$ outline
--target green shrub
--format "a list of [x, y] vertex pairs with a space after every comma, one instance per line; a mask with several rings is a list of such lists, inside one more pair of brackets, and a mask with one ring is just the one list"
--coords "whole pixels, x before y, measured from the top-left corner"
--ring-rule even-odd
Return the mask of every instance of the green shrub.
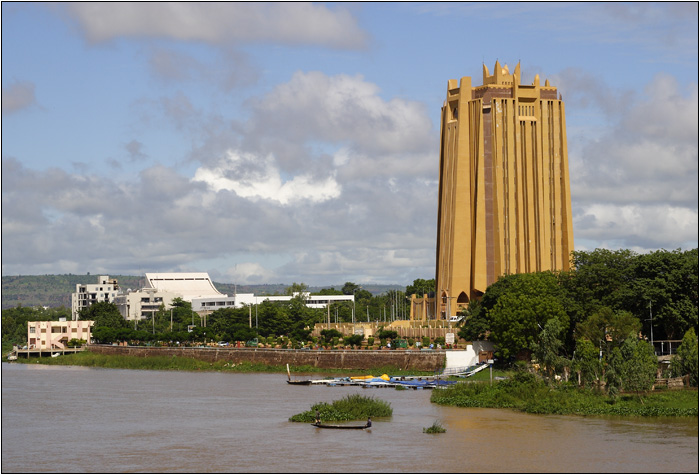
[[388, 339], [394, 340], [398, 338], [398, 334], [397, 331], [391, 330], [384, 330], [382, 327], [378, 333], [378, 337], [383, 340]]
[[694, 330], [692, 328], [685, 333], [681, 344], [678, 348], [676, 354], [671, 361], [671, 371], [674, 377], [681, 376], [690, 375], [689, 384], [692, 386], [698, 386], [698, 340]]
[[441, 425], [439, 421], [436, 420], [431, 426], [427, 428], [423, 428], [423, 433], [435, 434], [436, 433], [445, 433], [446, 429]]
[[393, 412], [390, 403], [382, 400], [357, 394], [351, 394], [330, 404], [326, 403], [318, 403], [313, 405], [310, 410], [293, 416], [289, 418], [289, 422], [307, 422], [311, 423], [315, 421], [317, 410], [322, 421], [338, 421], [363, 420], [369, 417], [390, 417]]
[[333, 339], [342, 337], [342, 333], [335, 329], [323, 329], [320, 333], [322, 338], [326, 343], [327, 344], [334, 340]]
[[344, 339], [345, 345], [356, 346], [360, 346], [363, 340], [363, 336], [361, 335], [354, 335], [350, 336], [346, 336]]

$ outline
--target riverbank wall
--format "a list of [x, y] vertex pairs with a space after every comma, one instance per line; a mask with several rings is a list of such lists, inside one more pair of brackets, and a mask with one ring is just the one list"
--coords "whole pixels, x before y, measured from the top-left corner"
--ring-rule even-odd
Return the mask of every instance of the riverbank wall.
[[428, 351], [404, 350], [308, 350], [257, 348], [225, 348], [162, 347], [118, 346], [106, 345], [88, 345], [88, 351], [108, 355], [127, 355], [140, 357], [163, 356], [174, 356], [194, 358], [208, 362], [224, 361], [234, 363], [250, 362], [271, 365], [288, 365], [301, 366], [305, 365], [327, 369], [351, 369], [358, 370], [388, 366], [394, 366], [403, 370], [426, 371], [437, 371], [445, 368], [446, 352], [439, 350]]

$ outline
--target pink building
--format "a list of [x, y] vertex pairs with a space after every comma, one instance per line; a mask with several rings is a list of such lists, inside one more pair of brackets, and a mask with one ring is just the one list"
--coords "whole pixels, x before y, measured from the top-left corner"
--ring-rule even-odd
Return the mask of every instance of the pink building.
[[94, 321], [86, 321], [74, 320], [68, 321], [62, 319], [59, 321], [42, 321], [28, 322], [28, 349], [62, 349], [66, 348], [68, 342], [73, 339], [83, 340], [89, 343], [91, 339], [91, 331]]

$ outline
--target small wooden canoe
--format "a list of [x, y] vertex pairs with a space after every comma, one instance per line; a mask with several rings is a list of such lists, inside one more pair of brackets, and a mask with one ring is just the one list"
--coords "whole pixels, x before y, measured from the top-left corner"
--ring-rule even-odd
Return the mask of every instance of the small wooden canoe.
[[310, 424], [318, 428], [333, 429], [364, 429], [369, 427], [366, 424], [364, 425], [335, 425], [319, 423], [314, 423]]
[[311, 384], [311, 380], [294, 380], [291, 378], [290, 367], [289, 369], [289, 364], [287, 364], [288, 380], [288, 384], [299, 385], [309, 385]]

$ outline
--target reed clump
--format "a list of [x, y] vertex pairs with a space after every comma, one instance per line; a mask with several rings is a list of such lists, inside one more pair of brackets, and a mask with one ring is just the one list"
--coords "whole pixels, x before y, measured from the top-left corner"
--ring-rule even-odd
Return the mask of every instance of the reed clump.
[[330, 422], [360, 420], [365, 420], [369, 417], [390, 417], [393, 413], [390, 403], [383, 400], [358, 394], [350, 394], [339, 400], [329, 403], [320, 402], [312, 405], [310, 410], [295, 415], [289, 418], [289, 422], [306, 422], [311, 423], [315, 421], [317, 412], [323, 422]]
[[423, 433], [435, 434], [438, 433], [445, 433], [446, 429], [442, 426], [440, 422], [436, 420], [430, 427], [424, 428], [423, 429]]

